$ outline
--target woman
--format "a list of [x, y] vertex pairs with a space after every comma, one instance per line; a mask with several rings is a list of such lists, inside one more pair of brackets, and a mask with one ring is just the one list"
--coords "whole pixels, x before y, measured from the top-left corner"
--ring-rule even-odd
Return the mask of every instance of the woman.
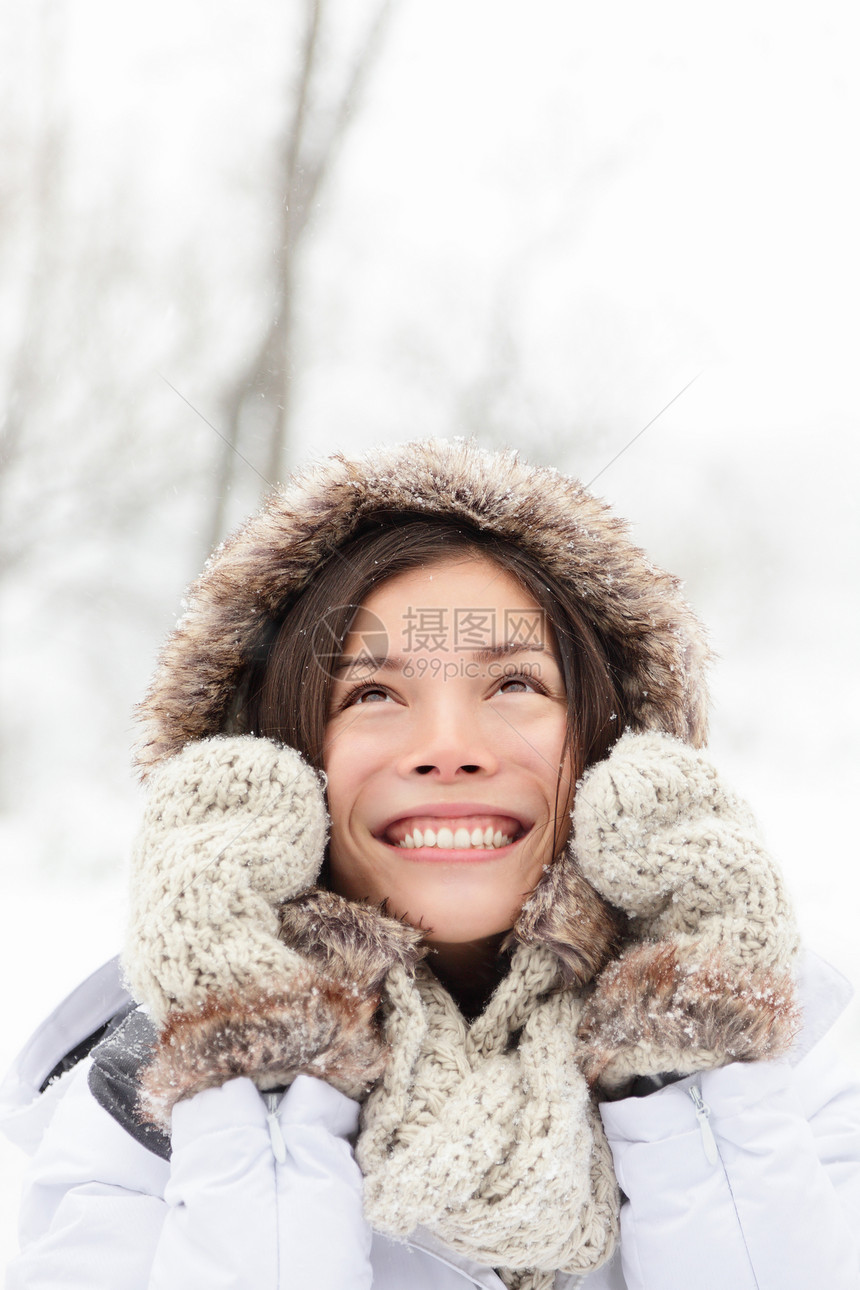
[[[143, 708], [148, 805], [133, 864], [132, 919], [123, 961], [132, 999], [92, 1051], [53, 1065], [43, 1037], [19, 1068], [17, 1134], [43, 1130], [24, 1207], [22, 1249], [10, 1286], [320, 1288], [586, 1287], [590, 1290], [855, 1286], [860, 1268], [860, 1097], [818, 1042], [843, 1004], [842, 985], [820, 960], [800, 960], [793, 912], [749, 813], [698, 751], [706, 737], [705, 640], [674, 579], [654, 568], [605, 508], [573, 481], [461, 443], [429, 442], [390, 450], [360, 462], [335, 458], [274, 496], [207, 566], [165, 651]], [[65, 1010], [93, 1019], [104, 975]], [[20, 1091], [66, 1065], [73, 1067], [31, 1100]], [[116, 995], [101, 1003], [100, 1022], [116, 1010]]]

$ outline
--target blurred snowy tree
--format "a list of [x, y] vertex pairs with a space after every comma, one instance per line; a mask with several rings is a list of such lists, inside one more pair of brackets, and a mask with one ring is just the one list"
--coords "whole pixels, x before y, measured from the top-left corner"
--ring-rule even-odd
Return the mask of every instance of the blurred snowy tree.
[[226, 0], [208, 6], [202, 28], [195, 4], [170, 9], [170, 22], [100, 0], [10, 5], [0, 27], [6, 71], [0, 91], [0, 271], [5, 307], [0, 326], [0, 626], [3, 636], [2, 744], [18, 751], [0, 763], [0, 801], [15, 809], [38, 792], [36, 766], [46, 751], [32, 733], [34, 707], [23, 695], [37, 685], [37, 706], [63, 715], [52, 740], [57, 757], [123, 791], [115, 741], [129, 744], [127, 715], [180, 590], [208, 550], [281, 472], [287, 438], [303, 250], [382, 43], [392, 0], [307, 0], [288, 7], [262, 0], [240, 15]]
[[356, 34], [351, 32], [345, 49], [338, 48], [337, 32], [343, 33], [343, 9], [325, 0], [304, 0], [304, 29], [297, 68], [293, 72], [272, 173], [264, 185], [271, 198], [273, 215], [269, 229], [272, 280], [267, 322], [257, 344], [238, 369], [222, 401], [224, 437], [214, 491], [209, 546], [223, 538], [229, 495], [236, 474], [237, 450], [256, 441], [259, 475], [272, 485], [281, 478], [288, 436], [294, 368], [293, 343], [295, 320], [294, 297], [299, 286], [302, 250], [319, 204], [319, 194], [334, 165], [381, 44], [391, 9], [390, 0], [384, 0]]

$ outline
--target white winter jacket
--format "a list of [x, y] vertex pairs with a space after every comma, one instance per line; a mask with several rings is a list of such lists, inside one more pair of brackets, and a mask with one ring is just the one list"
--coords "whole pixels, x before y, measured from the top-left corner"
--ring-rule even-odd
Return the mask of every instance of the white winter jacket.
[[[365, 1290], [462, 1290], [469, 1285], [502, 1290], [496, 1272], [462, 1258], [419, 1229], [404, 1245], [371, 1231], [361, 1212], [361, 1176], [351, 1151], [360, 1107], [325, 1083], [301, 1075], [284, 1095], [262, 1096], [248, 1079], [238, 1079], [179, 1103], [173, 1111], [170, 1160], [163, 1159], [129, 1134], [90, 1094], [87, 1057], [40, 1094], [38, 1089], [59, 1058], [126, 1002], [114, 960], [82, 985], [34, 1035], [2, 1087], [3, 1127], [10, 1138], [34, 1153], [21, 1219], [21, 1254], [10, 1267], [7, 1290], [65, 1287], [92, 1290]], [[603, 1104], [601, 1110], [624, 1200], [621, 1245], [611, 1262], [582, 1280], [559, 1275], [556, 1290], [790, 1290], [855, 1290], [860, 1284], [860, 1086], [828, 1054], [823, 1039], [851, 992], [843, 978], [814, 955], [806, 955], [800, 980], [806, 1025], [789, 1061], [728, 1066], [683, 1080], [644, 1097]]]

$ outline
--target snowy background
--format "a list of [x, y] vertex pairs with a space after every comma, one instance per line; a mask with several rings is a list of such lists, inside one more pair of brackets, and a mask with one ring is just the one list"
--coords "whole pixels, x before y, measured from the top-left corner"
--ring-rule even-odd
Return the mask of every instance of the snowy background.
[[[860, 336], [858, 11], [848, 0], [748, 0], [707, 8], [678, 3], [459, 0], [323, 3], [310, 61], [306, 2], [158, 0], [136, 7], [95, 0], [15, 0], [3, 8], [0, 101], [0, 381], [4, 412], [0, 483], [0, 884], [4, 1069], [45, 1011], [120, 944], [125, 867], [140, 803], [129, 765], [133, 705], [145, 688], [156, 650], [211, 542], [256, 503], [262, 484], [310, 455], [433, 434], [470, 434], [580, 475], [630, 519], [638, 541], [686, 580], [688, 597], [710, 626], [716, 651], [712, 755], [755, 806], [793, 889], [807, 942], [860, 982], [860, 865], [854, 836], [858, 761], [858, 423], [855, 374]], [[0, 1260], [11, 1251], [22, 1157], [0, 1147]], [[860, 1010], [855, 1006], [836, 1031], [843, 1054], [860, 1067]]]

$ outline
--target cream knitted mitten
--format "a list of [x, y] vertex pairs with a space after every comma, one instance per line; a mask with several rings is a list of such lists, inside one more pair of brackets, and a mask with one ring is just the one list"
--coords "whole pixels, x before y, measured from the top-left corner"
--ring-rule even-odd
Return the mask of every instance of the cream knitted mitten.
[[601, 973], [585, 1006], [579, 1030], [583, 1065], [588, 1081], [604, 1095], [622, 1096], [635, 1076], [666, 1072], [689, 1073], [730, 1063], [778, 1057], [790, 1044], [799, 1026], [791, 967], [799, 946], [798, 933], [779, 872], [765, 850], [755, 822], [746, 805], [720, 782], [715, 770], [700, 753], [668, 735], [626, 733], [607, 758], [590, 769], [578, 787], [573, 810], [574, 851], [585, 876], [598, 892], [630, 917], [631, 944]]
[[419, 933], [377, 912], [311, 889], [323, 860], [328, 822], [320, 778], [293, 749], [247, 736], [209, 739], [189, 745], [152, 774], [143, 824], [133, 856], [130, 929], [122, 963], [135, 998], [147, 1005], [160, 1032], [156, 1053], [143, 1078], [143, 1104], [151, 1120], [165, 1124], [175, 1101], [244, 1074], [264, 1088], [286, 1085], [301, 1071], [327, 1080], [352, 1097], [361, 1094], [378, 1078], [384, 1067], [384, 1049], [375, 1020], [381, 982], [392, 963], [413, 964]]

